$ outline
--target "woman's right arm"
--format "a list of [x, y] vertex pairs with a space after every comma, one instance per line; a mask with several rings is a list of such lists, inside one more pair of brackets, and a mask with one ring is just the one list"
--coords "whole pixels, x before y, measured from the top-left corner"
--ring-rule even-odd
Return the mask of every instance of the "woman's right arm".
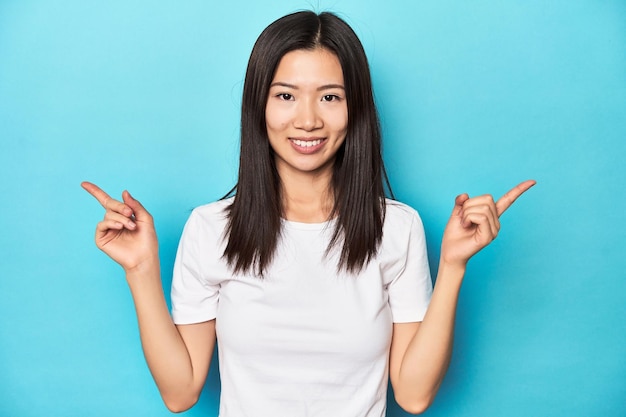
[[196, 324], [176, 326], [172, 321], [164, 296], [160, 275], [160, 265], [158, 253], [158, 243], [152, 217], [139, 202], [125, 190], [122, 196], [122, 201], [115, 200], [94, 184], [83, 182], [82, 187], [98, 200], [106, 211], [104, 218], [97, 226], [95, 240], [98, 247], [124, 268], [135, 306], [143, 350], [148, 365], [166, 406], [173, 412], [185, 411], [196, 403], [207, 376], [215, 343], [215, 320]]

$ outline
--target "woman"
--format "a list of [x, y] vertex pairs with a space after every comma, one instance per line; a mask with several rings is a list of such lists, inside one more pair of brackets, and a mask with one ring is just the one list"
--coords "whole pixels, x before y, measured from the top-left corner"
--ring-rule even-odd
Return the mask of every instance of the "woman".
[[443, 238], [439, 271], [434, 292], [430, 280], [422, 223], [414, 209], [385, 198], [386, 176], [381, 156], [380, 132], [365, 53], [356, 35], [344, 21], [329, 13], [298, 12], [273, 22], [258, 38], [250, 58], [243, 92], [239, 180], [233, 197], [195, 209], [185, 227], [176, 258], [172, 288], [172, 320], [162, 292], [157, 240], [151, 215], [126, 191], [119, 202], [91, 183], [82, 184], [107, 210], [96, 230], [96, 245], [124, 267], [137, 311], [143, 350], [166, 406], [173, 411], [182, 411], [196, 403], [207, 375], [217, 335], [222, 386], [220, 416], [384, 416], [387, 382], [390, 377], [397, 402], [410, 413], [420, 413], [431, 403], [446, 372], [451, 355], [456, 304], [467, 260], [497, 236], [500, 216], [534, 181], [523, 182], [495, 203], [491, 196], [458, 196]]

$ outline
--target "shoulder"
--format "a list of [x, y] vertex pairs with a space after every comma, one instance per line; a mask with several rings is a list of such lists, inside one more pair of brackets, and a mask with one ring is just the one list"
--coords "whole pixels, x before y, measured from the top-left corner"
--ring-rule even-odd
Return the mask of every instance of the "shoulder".
[[232, 202], [232, 198], [214, 202], [196, 207], [191, 213], [186, 223], [183, 234], [186, 238], [208, 239], [212, 239], [217, 237], [221, 237], [228, 221], [228, 213], [227, 209]]
[[383, 228], [383, 235], [382, 246], [383, 250], [389, 249], [401, 253], [406, 251], [412, 244], [425, 245], [425, 232], [423, 223], [417, 211], [408, 205], [397, 201], [387, 199], [385, 216]]
[[228, 207], [232, 204], [234, 198], [229, 198], [202, 205], [197, 207], [191, 212], [190, 220], [192, 219], [207, 222], [213, 222], [225, 220], [227, 219], [227, 211]]
[[410, 206], [404, 203], [386, 198], [385, 203], [386, 207], [385, 218], [385, 227], [401, 228], [403, 227], [410, 228], [411, 226], [416, 224], [422, 227], [422, 222], [418, 212]]
[[[393, 293], [394, 303], [394, 321], [418, 321], [422, 320], [405, 320], [407, 316], [400, 316], [396, 308], [401, 304], [397, 299], [403, 299], [415, 290], [415, 285], [427, 287], [430, 280], [427, 253], [427, 247], [424, 228], [418, 212], [413, 208], [401, 202], [386, 199], [386, 209], [383, 230], [383, 236], [379, 250], [379, 263], [386, 278], [385, 282], [389, 284], [393, 283], [395, 289]], [[418, 292], [424, 294], [429, 293], [420, 289]], [[419, 318], [421, 314], [418, 315], [411, 318]], [[412, 308], [405, 306], [408, 310]], [[402, 295], [407, 290], [406, 294]]]

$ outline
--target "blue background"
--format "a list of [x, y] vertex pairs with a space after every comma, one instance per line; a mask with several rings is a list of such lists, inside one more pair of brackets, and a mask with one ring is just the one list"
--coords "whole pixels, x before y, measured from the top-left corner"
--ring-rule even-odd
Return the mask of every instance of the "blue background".
[[[0, 1], [0, 407], [1, 416], [168, 416], [142, 357], [132, 302], [121, 269], [95, 248], [92, 232], [103, 211], [79, 186], [81, 180], [92, 180], [117, 197], [126, 187], [148, 207], [157, 220], [165, 288], [169, 288], [174, 253], [183, 224], [193, 207], [219, 198], [235, 184], [237, 168], [239, 104], [246, 62], [256, 37], [272, 20], [297, 9], [333, 10], [343, 15], [359, 34], [369, 56], [385, 137], [385, 159], [397, 198], [417, 208], [424, 218], [433, 270], [436, 266], [442, 230], [458, 192], [502, 194], [522, 179], [535, 178], [539, 183], [503, 216], [501, 237], [471, 261], [459, 305], [455, 351], [451, 367], [429, 416], [626, 416], [626, 193], [626, 3], [622, 1], [389, 1], [340, 0], [259, 2], [255, 1]], [[200, 403], [185, 415], [216, 416], [219, 393], [217, 366], [213, 367]], [[388, 416], [406, 415], [390, 400]]]

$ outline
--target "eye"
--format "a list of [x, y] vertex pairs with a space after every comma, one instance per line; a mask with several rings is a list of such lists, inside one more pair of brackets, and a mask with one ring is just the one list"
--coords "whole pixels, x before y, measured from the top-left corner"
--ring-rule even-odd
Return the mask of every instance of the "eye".
[[332, 94], [327, 94], [322, 97], [322, 101], [330, 102], [334, 101], [338, 101], [340, 98], [339, 96]]
[[288, 93], [279, 93], [281, 94], [277, 94], [276, 97], [282, 100], [287, 101], [293, 100], [293, 95], [292, 95]]

